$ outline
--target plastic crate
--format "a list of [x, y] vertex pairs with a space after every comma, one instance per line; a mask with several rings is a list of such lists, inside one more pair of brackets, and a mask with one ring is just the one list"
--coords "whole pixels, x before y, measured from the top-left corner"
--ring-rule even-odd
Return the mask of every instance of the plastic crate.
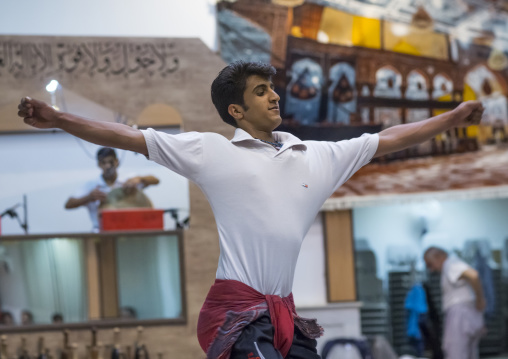
[[164, 210], [158, 209], [134, 208], [132, 209], [109, 209], [100, 211], [99, 215], [100, 217], [101, 231], [111, 231], [134, 230], [164, 230], [164, 222], [163, 218]]

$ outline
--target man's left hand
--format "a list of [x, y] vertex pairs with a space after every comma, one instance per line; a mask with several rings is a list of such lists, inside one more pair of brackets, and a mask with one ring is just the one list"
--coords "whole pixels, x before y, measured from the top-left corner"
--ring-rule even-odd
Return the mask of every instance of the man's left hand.
[[465, 127], [480, 124], [483, 114], [484, 110], [483, 104], [479, 101], [468, 101], [460, 104], [457, 108], [453, 110], [454, 115], [454, 123], [455, 127]]
[[486, 301], [484, 297], [483, 296], [481, 297], [477, 297], [476, 301], [476, 305], [475, 305], [477, 310], [482, 313], [485, 311], [486, 307]]
[[133, 177], [124, 182], [123, 186], [122, 186], [126, 194], [130, 195], [134, 193], [135, 193], [138, 188], [138, 187], [142, 182], [140, 178], [141, 177]]

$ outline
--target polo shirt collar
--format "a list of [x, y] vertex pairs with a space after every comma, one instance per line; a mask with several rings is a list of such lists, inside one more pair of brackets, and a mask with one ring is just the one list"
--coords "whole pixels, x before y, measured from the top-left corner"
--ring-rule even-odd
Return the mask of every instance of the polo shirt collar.
[[[273, 134], [276, 140], [283, 143], [283, 147], [277, 152], [280, 153], [291, 147], [302, 147], [300, 148], [306, 151], [307, 147], [304, 142], [295, 136], [289, 133], [285, 132], [278, 131], [274, 131]], [[251, 142], [261, 143], [257, 139], [253, 138], [249, 133], [242, 129], [238, 128], [235, 131], [235, 135], [231, 141], [234, 145], [245, 141], [253, 143]]]

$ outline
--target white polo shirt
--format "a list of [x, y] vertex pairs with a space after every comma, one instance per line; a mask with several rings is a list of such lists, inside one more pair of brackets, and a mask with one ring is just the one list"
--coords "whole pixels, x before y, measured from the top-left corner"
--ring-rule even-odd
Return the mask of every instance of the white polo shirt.
[[191, 132], [173, 135], [149, 129], [142, 131], [146, 141], [150, 159], [186, 177], [196, 183], [206, 195], [214, 213], [220, 237], [220, 256], [216, 278], [241, 281], [264, 294], [287, 296], [291, 292], [296, 264], [302, 242], [313, 221], [326, 199], [360, 168], [371, 160], [377, 149], [379, 136], [366, 134], [359, 138], [339, 142], [303, 141], [288, 133], [274, 132], [274, 138], [284, 144], [280, 150], [253, 137], [241, 129], [237, 129], [231, 142], [220, 134]]
[[464, 272], [472, 267], [457, 257], [452, 255], [444, 261], [441, 276], [442, 302], [443, 311], [447, 311], [451, 307], [458, 304], [467, 303], [474, 303], [476, 297], [472, 288], [465, 279], [459, 279]]
[[[97, 179], [88, 182], [78, 191], [72, 196], [75, 198], [79, 198], [83, 197], [87, 195], [95, 189], [98, 189], [106, 194], [107, 194], [112, 190], [123, 186], [125, 179], [121, 178], [117, 178], [111, 186], [106, 183], [101, 174]], [[92, 231], [95, 232], [99, 232], [100, 229], [98, 217], [98, 209], [100, 205], [100, 200], [89, 202], [85, 205], [88, 209], [91, 221], [93, 226]]]

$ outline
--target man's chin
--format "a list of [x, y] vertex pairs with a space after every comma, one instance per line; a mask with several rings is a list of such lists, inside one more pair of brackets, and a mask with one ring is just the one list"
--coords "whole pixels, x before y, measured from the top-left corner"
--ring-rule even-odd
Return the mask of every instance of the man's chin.
[[103, 176], [104, 179], [107, 180], [114, 180], [116, 176], [116, 173], [104, 173]]
[[279, 116], [278, 116], [275, 122], [275, 127], [273, 128], [275, 128], [279, 127], [282, 122], [282, 118]]

